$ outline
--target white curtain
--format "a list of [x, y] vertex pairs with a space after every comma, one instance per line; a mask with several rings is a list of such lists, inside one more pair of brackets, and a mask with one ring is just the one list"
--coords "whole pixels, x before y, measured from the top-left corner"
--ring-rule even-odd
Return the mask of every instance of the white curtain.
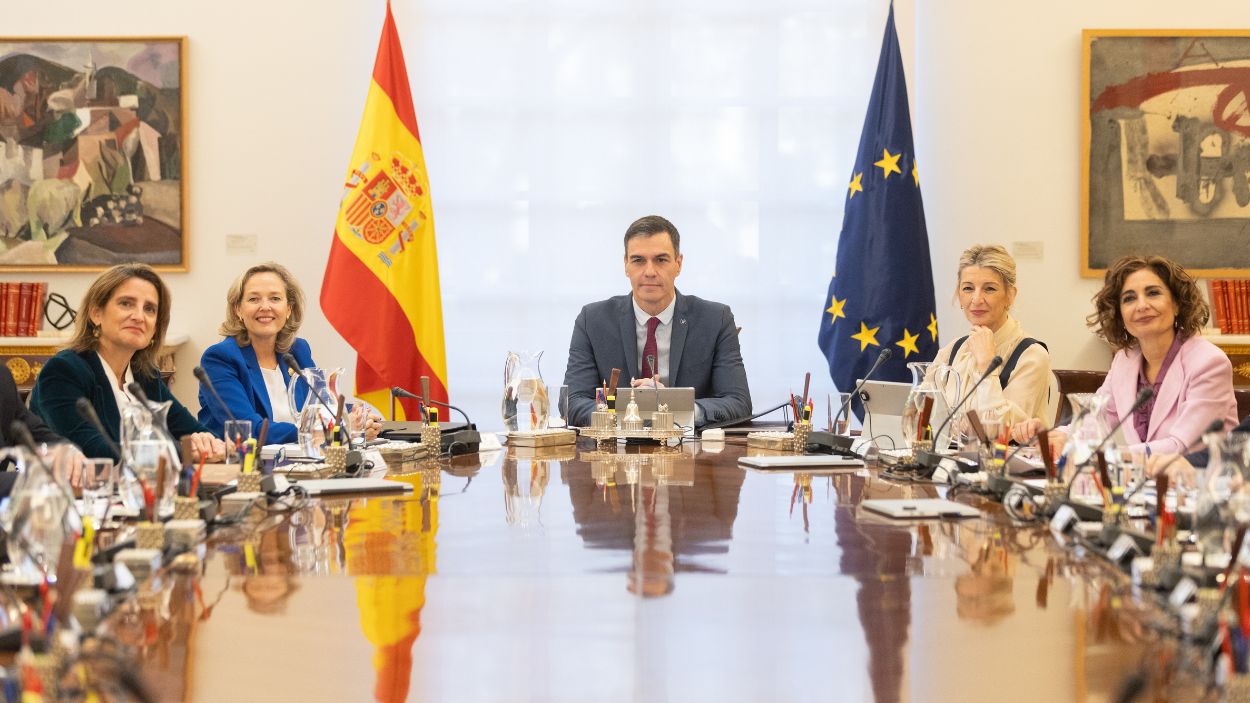
[[818, 424], [824, 422], [824, 394], [833, 389], [815, 338], [832, 267], [845, 196], [881, 40], [887, 3], [882, 0], [620, 2], [427, 0], [395, 3], [430, 177], [439, 250], [451, 396], [484, 429], [499, 429], [503, 363], [508, 349], [545, 350], [542, 371], [549, 386], [562, 382], [573, 321], [582, 304], [629, 291], [622, 264], [624, 228], [638, 216], [661, 213], [679, 228], [685, 262], [678, 289], [731, 305], [738, 325], [755, 408], [774, 405], [801, 388], [804, 370], [813, 372]]

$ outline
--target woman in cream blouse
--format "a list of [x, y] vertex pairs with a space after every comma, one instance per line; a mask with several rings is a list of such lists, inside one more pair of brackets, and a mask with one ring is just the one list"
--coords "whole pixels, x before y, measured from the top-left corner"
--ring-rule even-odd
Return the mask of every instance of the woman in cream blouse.
[[1051, 370], [1049, 352], [1044, 344], [1026, 336], [1019, 322], [1009, 314], [1017, 293], [1015, 262], [1005, 249], [998, 245], [976, 245], [964, 251], [960, 258], [956, 294], [960, 307], [971, 326], [970, 333], [945, 346], [937, 352], [934, 363], [951, 365], [961, 376], [961, 389], [964, 394], [986, 370], [995, 356], [1001, 356], [1004, 362], [979, 388], [970, 403], [983, 417], [990, 415], [1005, 427], [1032, 418], [1045, 419]]

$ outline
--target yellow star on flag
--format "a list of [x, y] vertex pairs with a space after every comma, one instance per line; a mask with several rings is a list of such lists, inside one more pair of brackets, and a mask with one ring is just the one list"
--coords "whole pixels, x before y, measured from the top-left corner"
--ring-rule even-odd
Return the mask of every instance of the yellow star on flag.
[[913, 159], [912, 175], [916, 186], [918, 187], [918, 166], [915, 160]]
[[874, 163], [874, 165], [883, 168], [883, 179], [888, 177], [889, 173], [902, 173], [898, 165], [898, 162], [902, 154], [891, 154], [887, 149], [883, 149], [884, 154], [883, 159]]
[[880, 327], [868, 328], [865, 323], [861, 321], [861, 328], [860, 332], [850, 336], [860, 342], [861, 346], [861, 351], [864, 351], [869, 344], [879, 346], [875, 336]]
[[932, 337], [932, 341], [936, 342], [938, 337], [937, 322], [935, 317], [931, 312], [930, 316], [931, 320], [927, 328], [930, 333]]
[[849, 185], [849, 198], [852, 200], [856, 192], [863, 192], [863, 189], [861, 181], [863, 173], [856, 173]]
[[843, 311], [846, 301], [845, 299], [839, 301], [834, 294], [832, 298], [831, 306], [825, 311], [833, 315], [830, 324], [834, 324], [839, 317], [845, 318], [845, 315]]
[[903, 349], [905, 354], [905, 359], [913, 353], [919, 353], [916, 342], [920, 334], [911, 334], [905, 327], [902, 341], [894, 343]]

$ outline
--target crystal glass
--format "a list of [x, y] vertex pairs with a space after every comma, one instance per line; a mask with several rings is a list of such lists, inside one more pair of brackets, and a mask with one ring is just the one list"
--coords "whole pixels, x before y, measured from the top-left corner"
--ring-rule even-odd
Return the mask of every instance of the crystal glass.
[[1250, 473], [1250, 435], [1243, 433], [1211, 433], [1206, 436], [1209, 453], [1208, 467], [1200, 474], [1194, 517], [1194, 526], [1204, 556], [1229, 554], [1238, 526], [1250, 523], [1250, 485], [1246, 482]]
[[299, 377], [288, 384], [288, 401], [292, 416], [296, 418], [299, 446], [306, 457], [323, 459], [322, 448], [326, 442], [326, 430], [334, 421], [340, 392], [338, 387], [343, 373], [342, 368], [328, 369], [309, 367], [301, 370]]
[[42, 456], [33, 455], [24, 447], [10, 447], [0, 450], [0, 458], [11, 460], [19, 473], [0, 521], [6, 535], [9, 560], [18, 581], [34, 583], [49, 578], [55, 580], [59, 558], [68, 538], [80, 527], [73, 505], [72, 494], [63, 474], [58, 474], [55, 464], [45, 452]]
[[[1069, 427], [1068, 437], [1064, 448], [1067, 470], [1071, 473], [1092, 459], [1093, 450], [1109, 436], [1110, 430], [1106, 410], [1111, 396], [1094, 393], [1074, 393], [1067, 395], [1072, 408], [1073, 423]], [[1108, 441], [1105, 447], [1111, 448], [1114, 442]]]
[[920, 427], [921, 416], [927, 400], [932, 402], [928, 424], [929, 431], [936, 431], [941, 425], [945, 424], [940, 436], [932, 438], [934, 449], [943, 450], [949, 446], [954, 423], [944, 423], [953, 404], [959, 401], [961, 380], [959, 374], [950, 366], [928, 362], [912, 362], [907, 365], [913, 374], [912, 386], [904, 406], [901, 424], [904, 438], [909, 448], [913, 448], [923, 437], [924, 428]]
[[550, 404], [546, 385], [543, 381], [540, 369], [540, 363], [543, 352], [509, 351], [505, 365], [502, 410], [505, 429], [512, 432], [528, 432], [545, 430], [548, 426]]
[[247, 441], [252, 438], [252, 422], [248, 420], [227, 420], [224, 424], [224, 439], [226, 447], [225, 461], [228, 466], [241, 466], [243, 456], [247, 450]]
[[[157, 503], [157, 516], [172, 513], [178, 473], [168, 458], [171, 448], [168, 442], [161, 440], [132, 441], [124, 451], [127, 471], [120, 479], [119, 491], [123, 504], [130, 509], [143, 513], [146, 509], [145, 488], [152, 493]], [[163, 467], [165, 473], [162, 486], [159, 474]]]
[[117, 474], [116, 466], [112, 458], [90, 458], [84, 460], [80, 479], [83, 514], [93, 517], [94, 524], [98, 527], [105, 518], [114, 493]]
[[548, 423], [548, 428], [563, 428], [567, 426], [567, 420], [569, 393], [568, 385], [548, 385], [547, 390], [547, 396], [551, 401]]

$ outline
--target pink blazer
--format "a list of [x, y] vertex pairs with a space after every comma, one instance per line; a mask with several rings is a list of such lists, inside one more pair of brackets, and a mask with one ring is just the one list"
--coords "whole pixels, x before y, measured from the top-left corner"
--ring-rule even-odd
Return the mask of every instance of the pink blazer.
[[[1226, 431], [1237, 424], [1231, 363], [1225, 353], [1207, 340], [1194, 336], [1181, 346], [1159, 389], [1150, 418], [1147, 438], [1139, 437], [1131, 417], [1122, 426], [1125, 439], [1131, 447], [1137, 448], [1144, 444], [1154, 453], [1183, 453], [1200, 441], [1201, 434], [1213, 420], [1223, 417]], [[1099, 391], [1112, 396], [1108, 408], [1108, 419], [1112, 426], [1120, 420], [1120, 414], [1131, 408], [1137, 396], [1137, 380], [1143, 356], [1138, 347], [1116, 352], [1106, 378]]]

